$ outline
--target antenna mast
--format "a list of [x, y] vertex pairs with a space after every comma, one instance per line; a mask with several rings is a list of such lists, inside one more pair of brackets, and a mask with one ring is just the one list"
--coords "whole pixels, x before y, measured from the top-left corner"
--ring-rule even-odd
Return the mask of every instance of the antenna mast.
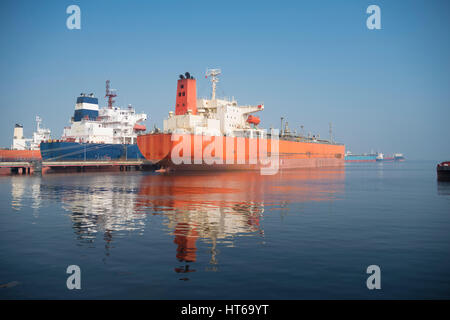
[[221, 70], [219, 69], [208, 69], [206, 72], [206, 79], [208, 76], [211, 77], [212, 87], [212, 96], [211, 100], [215, 100], [216, 86], [216, 85], [219, 81], [220, 80], [216, 77], [219, 76], [221, 74]]
[[40, 130], [40, 125], [42, 121], [42, 119], [38, 116], [36, 116], [36, 118], [37, 130], [35, 131], [39, 132]]
[[106, 92], [105, 97], [108, 97], [108, 108], [111, 109], [112, 109], [113, 105], [115, 102], [115, 101], [113, 98], [117, 96], [116, 91], [116, 89], [110, 89], [110, 80], [107, 80], [106, 83]]
[[329, 126], [329, 128], [330, 142], [333, 143], [332, 127], [332, 124], [330, 121]]

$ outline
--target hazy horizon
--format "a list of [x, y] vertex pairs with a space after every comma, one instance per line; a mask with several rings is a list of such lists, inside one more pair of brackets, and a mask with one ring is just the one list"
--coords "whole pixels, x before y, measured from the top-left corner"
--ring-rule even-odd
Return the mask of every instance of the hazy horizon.
[[[76, 98], [80, 92], [94, 93], [102, 106], [106, 106], [105, 81], [109, 79], [113, 88], [117, 89], [117, 105], [123, 107], [132, 104], [138, 112], [148, 113], [147, 128], [162, 127], [162, 121], [174, 107], [177, 75], [189, 71], [197, 80], [197, 96], [209, 96], [211, 84], [204, 76], [206, 68], [218, 67], [223, 69], [217, 91], [219, 97], [235, 97], [240, 105], [265, 103], [265, 110], [259, 114], [262, 128], [279, 127], [281, 115], [287, 120], [292, 130], [310, 132], [328, 138], [329, 122], [332, 122], [335, 140], [346, 145], [346, 149], [356, 153], [378, 151], [388, 154], [401, 152], [409, 159], [444, 161], [450, 159], [450, 146], [447, 123], [450, 118], [450, 40], [448, 36], [450, 3], [446, 1], [323, 1], [319, 3], [315, 1], [229, 1], [222, 3], [203, 1], [190, 2], [174, 1], [161, 3], [155, 2], [97, 1], [2, 1], [1, 6], [1, 106], [2, 111], [0, 147], [9, 147], [12, 142], [14, 123], [23, 124], [25, 135], [31, 137], [37, 114], [43, 119], [43, 126], [51, 129], [53, 138], [59, 138], [73, 113]], [[69, 30], [66, 26], [66, 8], [73, 3], [81, 7], [81, 30]], [[366, 7], [376, 3], [381, 9], [381, 30], [369, 30], [366, 26]]]

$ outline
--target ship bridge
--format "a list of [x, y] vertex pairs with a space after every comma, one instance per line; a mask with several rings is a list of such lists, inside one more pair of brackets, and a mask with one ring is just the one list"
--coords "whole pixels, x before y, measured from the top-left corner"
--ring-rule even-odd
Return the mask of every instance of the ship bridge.
[[263, 130], [258, 128], [259, 118], [250, 114], [264, 110], [264, 104], [256, 105], [239, 106], [236, 100], [216, 99], [216, 85], [218, 81], [219, 69], [212, 69], [207, 72], [207, 76], [210, 76], [212, 83], [212, 90], [211, 99], [197, 99], [196, 94], [196, 81], [188, 72], [184, 75], [180, 75], [177, 86], [177, 91], [175, 113], [170, 110], [168, 119], [164, 120], [164, 132], [169, 133], [174, 132], [213, 135], [242, 136], [253, 136], [253, 134], [261, 134]]

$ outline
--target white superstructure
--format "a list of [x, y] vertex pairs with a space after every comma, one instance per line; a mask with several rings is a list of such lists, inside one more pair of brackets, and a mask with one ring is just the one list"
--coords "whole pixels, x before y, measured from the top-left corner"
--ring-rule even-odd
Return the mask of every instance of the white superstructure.
[[206, 76], [211, 78], [212, 84], [212, 92], [211, 99], [196, 99], [196, 86], [195, 79], [191, 77], [189, 73], [180, 76], [178, 81], [176, 109], [175, 114], [171, 110], [168, 117], [163, 124], [163, 129], [165, 133], [184, 133], [201, 134], [217, 136], [221, 135], [232, 136], [255, 137], [263, 132], [258, 128], [259, 118], [250, 114], [264, 110], [264, 104], [252, 106], [239, 106], [236, 100], [216, 99], [216, 85], [218, 81], [217, 76], [221, 73], [220, 69], [211, 69], [207, 71]]
[[71, 119], [71, 125], [65, 128], [62, 136], [62, 140], [67, 141], [90, 143], [129, 144], [135, 144], [138, 134], [145, 131], [146, 127], [139, 123], [148, 119], [146, 113], [136, 113], [135, 109], [130, 105], [126, 108], [122, 108], [114, 106], [99, 108], [98, 103], [98, 99], [91, 94], [82, 94], [77, 99], [74, 115]]
[[39, 150], [39, 146], [41, 142], [50, 139], [51, 132], [49, 129], [40, 127], [42, 120], [39, 116], [36, 116], [36, 130], [33, 134], [33, 138], [25, 138], [23, 135], [23, 126], [16, 123], [14, 130], [13, 143], [10, 149], [17, 150]]

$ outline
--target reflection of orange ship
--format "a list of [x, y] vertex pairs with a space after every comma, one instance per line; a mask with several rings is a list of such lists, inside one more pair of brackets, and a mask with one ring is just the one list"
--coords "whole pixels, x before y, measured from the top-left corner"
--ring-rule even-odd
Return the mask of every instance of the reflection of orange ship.
[[168, 219], [167, 227], [173, 231], [174, 242], [177, 246], [176, 257], [178, 261], [185, 262], [186, 266], [174, 268], [177, 273], [184, 273], [196, 271], [189, 268], [189, 263], [196, 262], [197, 258], [197, 240], [201, 239], [212, 244], [210, 264], [216, 264], [216, 251], [215, 247], [217, 241], [229, 242], [232, 235], [258, 232], [262, 234], [259, 222], [260, 216], [263, 211], [263, 205], [249, 200], [244, 194], [240, 194], [241, 190], [228, 185], [232, 180], [240, 177], [230, 173], [230, 175], [221, 177], [220, 184], [217, 179], [212, 180], [210, 176], [203, 175], [197, 176], [183, 175], [150, 175], [145, 177], [141, 183], [140, 191], [137, 203], [137, 212], [145, 212], [149, 209], [153, 212], [163, 212]]
[[207, 173], [187, 174], [151, 175], [145, 176], [141, 182], [139, 194], [136, 204], [136, 212], [143, 213], [152, 212], [161, 212], [168, 218], [167, 227], [173, 231], [174, 242], [177, 246], [176, 257], [178, 261], [185, 262], [186, 266], [176, 267], [175, 271], [179, 273], [193, 272], [189, 265], [197, 260], [197, 243], [199, 239], [211, 245], [210, 265], [217, 264], [217, 243], [232, 245], [237, 236], [255, 234], [263, 236], [264, 232], [261, 223], [262, 214], [266, 210], [288, 210], [290, 202], [329, 201], [335, 200], [339, 193], [343, 192], [345, 175], [345, 167], [330, 168], [293, 170], [271, 176], [262, 176], [257, 172], [250, 171], [244, 172], [225, 172], [217, 173], [213, 176]]
[[[195, 262], [197, 258], [197, 249], [196, 242], [198, 238], [198, 232], [187, 223], [182, 222], [177, 224], [174, 232], [175, 236], [174, 243], [177, 244], [177, 252], [176, 257], [180, 262], [184, 262], [188, 263]], [[175, 272], [180, 273], [184, 273], [195, 272], [196, 270], [190, 268], [188, 264], [183, 267], [179, 267], [175, 268]]]
[[195, 243], [198, 237], [198, 233], [195, 229], [191, 229], [187, 223], [178, 223], [175, 229], [175, 238], [174, 243], [178, 244], [177, 254], [177, 258], [181, 261], [192, 262], [196, 262], [196, 245]]
[[[340, 166], [344, 166], [344, 145], [325, 140], [321, 140], [316, 137], [306, 137], [290, 133], [287, 127], [280, 136], [275, 132], [268, 133], [257, 127], [261, 119], [251, 114], [264, 110], [264, 104], [252, 106], [239, 106], [235, 100], [216, 99], [215, 90], [220, 70], [214, 69], [207, 74], [212, 77], [213, 88], [212, 99], [197, 99], [196, 92], [196, 80], [188, 73], [178, 79], [175, 113], [169, 111], [169, 117], [164, 122], [164, 132], [156, 132], [139, 136], [137, 140], [139, 148], [145, 158], [164, 167], [193, 170], [202, 169], [257, 169], [277, 162], [276, 168], [294, 168]], [[182, 159], [183, 162], [173, 158], [174, 156]]]
[[139, 198], [137, 200], [138, 211], [151, 209], [157, 212], [170, 213], [180, 209], [184, 212], [194, 212], [198, 210], [205, 210], [218, 207], [224, 208], [227, 214], [239, 214], [247, 209], [252, 212], [256, 210], [262, 212], [264, 206], [276, 206], [283, 201], [295, 202], [324, 201], [333, 200], [335, 194], [342, 192], [345, 175], [345, 167], [338, 167], [334, 168], [317, 168], [292, 170], [272, 176], [262, 176], [257, 172], [250, 171], [246, 172], [218, 172], [213, 175], [205, 173], [166, 174], [148, 175], [144, 176], [140, 184]]

